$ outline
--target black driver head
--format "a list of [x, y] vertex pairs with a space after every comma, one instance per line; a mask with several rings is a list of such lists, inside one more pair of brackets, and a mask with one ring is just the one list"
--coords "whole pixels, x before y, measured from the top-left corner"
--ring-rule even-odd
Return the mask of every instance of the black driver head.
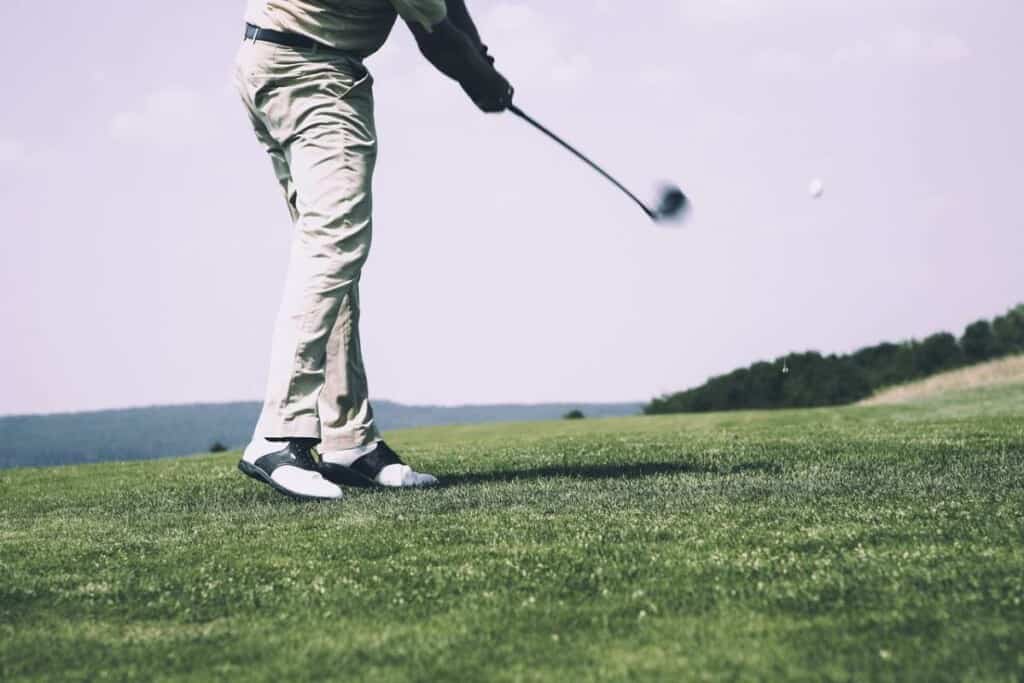
[[668, 221], [682, 218], [689, 206], [689, 202], [686, 196], [681, 189], [673, 185], [668, 185], [663, 188], [660, 193], [658, 202], [654, 212], [654, 219], [657, 221]]

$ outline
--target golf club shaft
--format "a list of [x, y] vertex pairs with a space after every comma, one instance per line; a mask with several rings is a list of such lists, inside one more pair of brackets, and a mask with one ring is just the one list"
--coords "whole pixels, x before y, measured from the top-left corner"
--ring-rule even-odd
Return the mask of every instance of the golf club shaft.
[[642, 208], [645, 213], [652, 219], [656, 218], [656, 213], [615, 178], [583, 154], [554, 133], [528, 115], [516, 106], [510, 104], [508, 110], [536, 128], [569, 151], [612, 183]]

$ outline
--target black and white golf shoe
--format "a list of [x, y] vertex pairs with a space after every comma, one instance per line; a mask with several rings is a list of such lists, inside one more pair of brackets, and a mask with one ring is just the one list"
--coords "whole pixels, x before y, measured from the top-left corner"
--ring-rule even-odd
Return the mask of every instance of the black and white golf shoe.
[[317, 442], [310, 439], [298, 439], [285, 442], [273, 442], [262, 439], [254, 439], [247, 447], [238, 465], [239, 469], [248, 476], [270, 485], [276, 490], [291, 497], [304, 500], [334, 500], [342, 498], [342, 491], [338, 486], [324, 479], [320, 472], [312, 451]]
[[364, 448], [321, 453], [320, 471], [326, 479], [337, 484], [362, 487], [382, 486], [392, 488], [416, 488], [433, 486], [439, 484], [437, 478], [431, 475], [417, 472], [403, 462], [398, 455], [383, 440]]

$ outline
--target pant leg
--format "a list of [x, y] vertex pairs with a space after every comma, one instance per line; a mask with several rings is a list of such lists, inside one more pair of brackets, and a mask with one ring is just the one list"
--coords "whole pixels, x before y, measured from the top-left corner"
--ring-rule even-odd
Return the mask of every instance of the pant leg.
[[280, 183], [293, 224], [298, 221], [298, 211], [296, 205], [297, 196], [289, 167], [283, 150], [270, 134], [266, 127], [254, 111], [248, 110], [249, 118], [258, 141], [263, 145], [270, 157], [273, 169], [276, 177]]
[[359, 332], [359, 290], [357, 281], [343, 301], [328, 343], [325, 385], [319, 401], [319, 411], [321, 422], [321, 449], [332, 451], [352, 448], [368, 444], [379, 438], [369, 398], [367, 379], [363, 364]]
[[[376, 140], [373, 116], [372, 80], [360, 62], [342, 57], [318, 55], [258, 43], [240, 53], [240, 90], [252, 116], [261, 124], [275, 147], [281, 150], [290, 183], [283, 183], [296, 220], [283, 298], [275, 326], [266, 396], [255, 434], [271, 438], [299, 437], [321, 438], [319, 403], [329, 369], [332, 377], [338, 376], [331, 358], [344, 369], [345, 380], [329, 382], [332, 391], [363, 394], [326, 399], [326, 406], [340, 406], [329, 418], [332, 425], [340, 425], [341, 415], [368, 422], [362, 432], [354, 422], [348, 432], [371, 433], [372, 425], [358, 344], [345, 343], [357, 329], [357, 284], [371, 241], [371, 182], [376, 156]], [[332, 339], [338, 330], [345, 331], [338, 342]], [[349, 377], [362, 377], [363, 381], [349, 381]], [[349, 404], [361, 406], [350, 411]]]

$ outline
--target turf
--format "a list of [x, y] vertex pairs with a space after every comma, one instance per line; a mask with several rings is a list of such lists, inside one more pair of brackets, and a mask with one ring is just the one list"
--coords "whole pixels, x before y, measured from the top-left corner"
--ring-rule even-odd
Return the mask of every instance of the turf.
[[429, 429], [392, 433], [388, 440], [412, 462], [445, 477], [446, 487], [431, 491], [349, 491], [343, 503], [297, 504], [240, 475], [234, 454], [159, 461], [0, 471], [0, 676], [2, 680], [186, 679], [435, 681], [442, 680], [821, 680], [1018, 681], [1024, 676], [1024, 386], [1001, 386], [896, 406], [635, 418]]

